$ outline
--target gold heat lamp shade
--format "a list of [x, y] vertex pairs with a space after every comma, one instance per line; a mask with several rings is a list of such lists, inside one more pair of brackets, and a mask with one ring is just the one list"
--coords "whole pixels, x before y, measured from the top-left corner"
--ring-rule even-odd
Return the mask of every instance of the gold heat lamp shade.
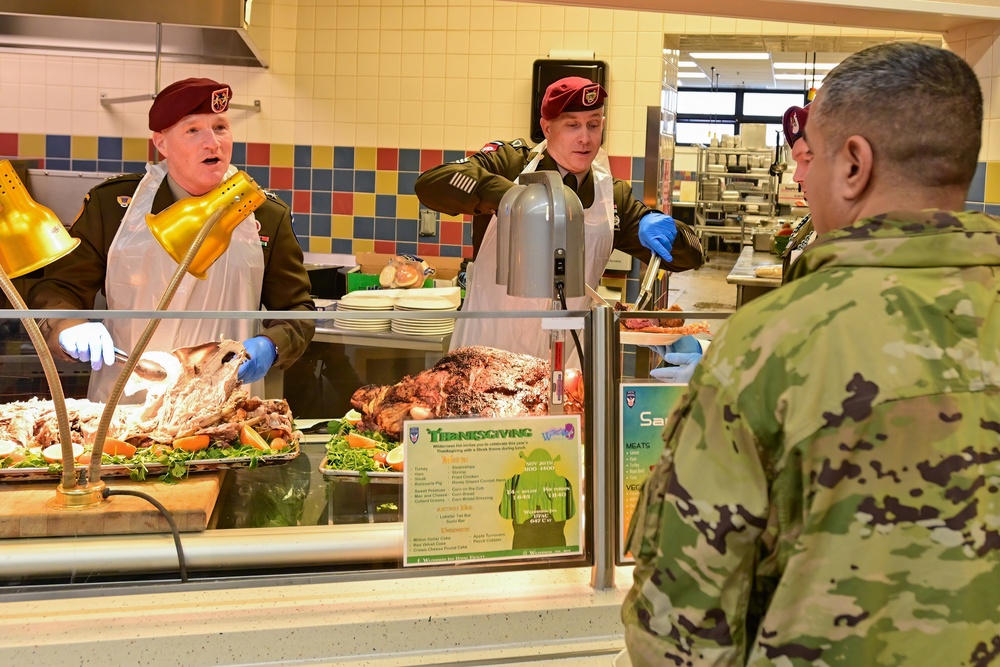
[[52, 210], [34, 201], [28, 193], [9, 160], [0, 160], [0, 238], [4, 239], [0, 247], [0, 265], [9, 278], [17, 278], [55, 261], [76, 248], [80, 241], [70, 236]]
[[208, 218], [218, 210], [225, 211], [215, 224], [188, 268], [188, 272], [199, 279], [205, 279], [208, 268], [228, 249], [233, 230], [266, 200], [266, 194], [245, 171], [239, 171], [213, 190], [201, 196], [182, 199], [156, 215], [147, 214], [146, 221], [151, 233], [174, 260], [179, 264], [193, 244], [199, 232]]

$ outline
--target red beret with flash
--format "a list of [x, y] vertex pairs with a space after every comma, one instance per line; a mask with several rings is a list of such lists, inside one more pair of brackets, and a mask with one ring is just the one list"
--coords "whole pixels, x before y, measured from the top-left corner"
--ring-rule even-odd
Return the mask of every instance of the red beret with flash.
[[554, 82], [547, 88], [541, 104], [541, 117], [547, 120], [552, 120], [565, 112], [592, 111], [600, 108], [607, 96], [607, 92], [601, 85], [583, 77], [565, 77]]
[[202, 113], [221, 113], [227, 110], [232, 96], [232, 91], [229, 85], [205, 78], [189, 78], [171, 84], [157, 94], [149, 111], [149, 130], [154, 131], [162, 131], [172, 126], [187, 115]]
[[782, 123], [784, 135], [787, 142], [790, 147], [794, 146], [798, 139], [802, 138], [808, 117], [809, 111], [809, 105], [804, 107], [792, 106], [783, 115]]

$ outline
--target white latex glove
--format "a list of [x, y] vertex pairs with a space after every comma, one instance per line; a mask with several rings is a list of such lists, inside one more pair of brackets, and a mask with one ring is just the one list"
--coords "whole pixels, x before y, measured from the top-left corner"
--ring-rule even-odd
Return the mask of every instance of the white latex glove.
[[111, 366], [115, 363], [114, 343], [110, 334], [103, 324], [99, 322], [88, 322], [83, 324], [70, 327], [59, 333], [58, 340], [61, 348], [71, 357], [83, 362], [90, 362], [92, 370], [100, 370], [104, 365]]

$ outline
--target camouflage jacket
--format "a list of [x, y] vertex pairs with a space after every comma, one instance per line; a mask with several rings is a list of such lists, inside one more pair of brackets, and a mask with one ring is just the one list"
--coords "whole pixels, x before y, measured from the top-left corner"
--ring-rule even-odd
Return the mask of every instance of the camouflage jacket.
[[882, 215], [820, 237], [792, 266], [792, 282], [742, 307], [719, 332], [664, 430], [665, 452], [643, 489], [629, 532], [629, 549], [635, 557], [634, 584], [623, 606], [626, 642], [634, 665], [844, 665], [854, 667], [893, 665], [1000, 665], [1000, 220], [984, 214], [925, 211]]

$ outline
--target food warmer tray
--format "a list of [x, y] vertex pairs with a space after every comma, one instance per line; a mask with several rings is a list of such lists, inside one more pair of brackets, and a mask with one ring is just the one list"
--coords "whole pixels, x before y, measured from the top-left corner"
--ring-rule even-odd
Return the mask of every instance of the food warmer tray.
[[[9, 481], [13, 482], [36, 481], [58, 481], [61, 477], [61, 470], [51, 471], [47, 468], [2, 468], [0, 472], [0, 482]], [[249, 468], [252, 457], [233, 457], [222, 459], [206, 459], [185, 462], [189, 469], [188, 473], [209, 472], [227, 469]], [[264, 455], [256, 458], [258, 466], [282, 465], [293, 460], [300, 454], [297, 442], [292, 451], [280, 454]], [[101, 468], [101, 477], [127, 477], [135, 465], [117, 464], [104, 464]], [[146, 480], [154, 479], [167, 472], [169, 466], [159, 463], [147, 463], [146, 465], [147, 473]], [[87, 465], [80, 464], [75, 467], [77, 471], [87, 469]]]
[[[360, 481], [360, 474], [358, 471], [344, 470], [336, 470], [327, 467], [325, 457], [320, 466], [320, 472], [325, 476], [340, 481], [352, 481], [356, 482]], [[404, 474], [403, 472], [375, 472], [369, 471], [367, 474], [371, 483], [402, 485]]]

